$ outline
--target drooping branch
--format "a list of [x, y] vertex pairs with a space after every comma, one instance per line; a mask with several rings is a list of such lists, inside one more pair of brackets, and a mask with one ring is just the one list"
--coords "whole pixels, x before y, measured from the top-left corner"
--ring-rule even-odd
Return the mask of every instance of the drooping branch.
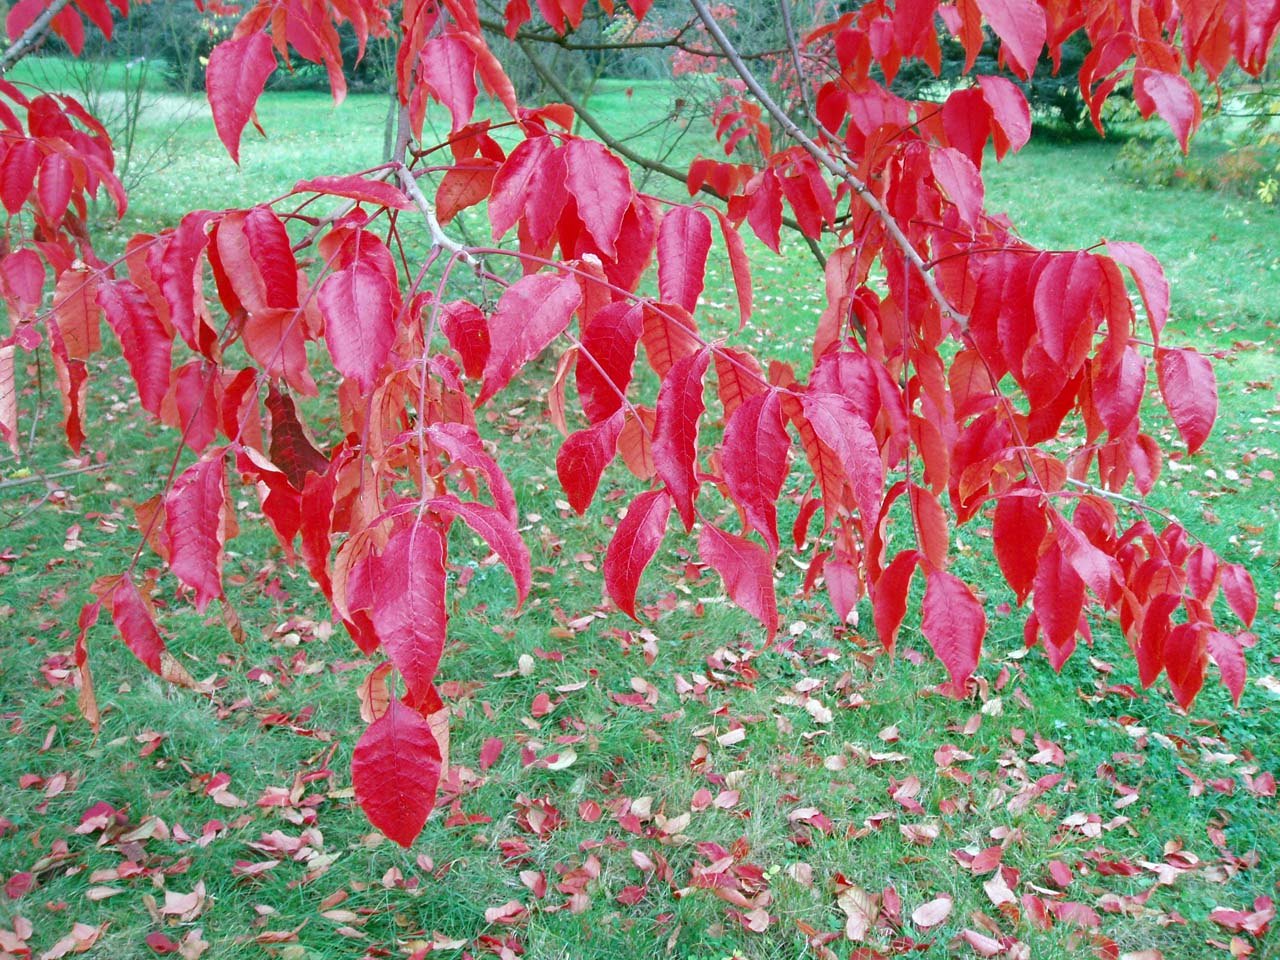
[[42, 45], [46, 40], [53, 20], [71, 0], [54, 0], [0, 56], [0, 76], [2, 76], [19, 61]]

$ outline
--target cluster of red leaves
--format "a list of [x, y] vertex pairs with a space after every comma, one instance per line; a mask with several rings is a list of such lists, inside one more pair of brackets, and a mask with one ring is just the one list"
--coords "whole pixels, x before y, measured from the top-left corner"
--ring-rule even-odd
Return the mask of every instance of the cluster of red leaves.
[[[1276, 4], [1167, 3], [1160, 13], [1107, 2], [870, 3], [806, 34], [831, 60], [816, 88], [815, 138], [777, 150], [760, 132], [760, 104], [725, 108], [720, 133], [757, 130], [758, 167], [696, 161], [687, 184], [721, 198], [724, 208], [665, 203], [636, 191], [625, 165], [598, 142], [573, 136], [567, 107], [525, 108], [485, 40], [474, 2], [411, 2], [402, 8], [397, 80], [408, 129], [419, 134], [429, 97], [451, 112], [450, 162], [430, 204], [417, 182], [430, 149], [361, 174], [317, 179], [252, 210], [196, 211], [159, 236], [137, 236], [114, 265], [93, 260], [71, 209], [102, 184], [117, 193], [106, 133], [71, 100], [0, 90], [29, 116], [4, 115], [3, 204], [24, 215], [0, 267], [16, 330], [0, 347], [0, 425], [16, 438], [13, 350], [50, 335], [73, 448], [83, 441], [85, 362], [99, 345], [102, 316], [118, 337], [143, 407], [176, 430], [198, 459], [137, 515], [147, 541], [203, 610], [216, 599], [229, 611], [222, 576], [225, 542], [236, 533], [231, 483], [254, 490], [287, 558], [300, 558], [361, 650], [386, 653], [402, 691], [381, 667], [368, 680], [367, 729], [354, 753], [356, 795], [376, 826], [406, 845], [425, 823], [446, 758], [445, 715], [433, 684], [446, 637], [447, 532], [457, 518], [482, 537], [510, 569], [522, 602], [532, 581], [511, 487], [476, 430], [475, 408], [496, 398], [530, 361], [566, 339], [550, 402], [566, 434], [556, 467], [574, 510], [588, 509], [605, 468], [617, 457], [652, 487], [634, 497], [604, 556], [604, 582], [617, 607], [634, 616], [638, 586], [675, 513], [732, 600], [776, 633], [775, 562], [782, 545], [775, 515], [795, 441], [813, 477], [791, 537], [809, 556], [806, 591], [822, 581], [841, 617], [869, 595], [883, 646], [892, 651], [916, 572], [925, 580], [921, 630], [949, 673], [948, 693], [963, 698], [979, 657], [987, 618], [972, 588], [949, 570], [952, 527], [993, 508], [995, 558], [1020, 604], [1034, 597], [1026, 633], [1060, 667], [1097, 612], [1120, 623], [1147, 685], [1165, 671], [1181, 704], [1194, 700], [1210, 658], [1238, 698], [1250, 635], [1220, 626], [1212, 609], [1220, 594], [1246, 629], [1257, 607], [1249, 574], [1146, 511], [1126, 527], [1112, 499], [1131, 479], [1142, 494], [1154, 486], [1163, 454], [1138, 419], [1152, 360], [1166, 407], [1191, 454], [1205, 441], [1218, 406], [1211, 365], [1196, 351], [1161, 344], [1170, 292], [1156, 261], [1135, 244], [1108, 243], [1104, 252], [1037, 251], [985, 209], [980, 169], [988, 139], [999, 157], [1024, 145], [1031, 129], [1026, 99], [1010, 81], [983, 76], [939, 105], [903, 101], [871, 76], [874, 66], [890, 79], [905, 56], [937, 65], [936, 14], [975, 57], [985, 21], [1002, 41], [1002, 57], [1021, 76], [1081, 27], [1094, 45], [1079, 79], [1093, 109], [1128, 75], [1143, 113], [1161, 113], [1185, 144], [1201, 108], [1182, 70], [1199, 65], [1215, 77], [1230, 60], [1255, 73], [1280, 24]], [[705, 334], [701, 295], [716, 233], [727, 252], [744, 326], [754, 300], [741, 224], [777, 251], [785, 203], [805, 237], [832, 242], [809, 378]], [[350, 21], [361, 43], [389, 29], [387, 0], [263, 0], [211, 54], [207, 88], [218, 132], [233, 158], [268, 76], [292, 55], [327, 66], [335, 96], [345, 91], [335, 25]], [[86, 712], [95, 717], [84, 636], [104, 606], [128, 647], [157, 675], [192, 683], [166, 649], [148, 594], [131, 569], [98, 582], [76, 646]], [[324, 449], [312, 439], [292, 399], [319, 393], [308, 343], [321, 344], [336, 373], [341, 441]], [[517, 249], [459, 247], [439, 232], [458, 212], [486, 200], [495, 241], [515, 229]], [[465, 261], [503, 290], [493, 308], [447, 297], [451, 271]], [[507, 152], [474, 117], [478, 81], [508, 112], [522, 139]], [[422, 214], [435, 244], [425, 263], [400, 271], [395, 251], [406, 217]], [[713, 370], [724, 438], [712, 449], [704, 441], [706, 379]], [[640, 347], [661, 384], [651, 407], [641, 403], [631, 382]], [[545, 3], [538, 10], [558, 32], [578, 24], [583, 6]], [[586, 425], [570, 432], [566, 384], [572, 373]], [[303, 211], [318, 196], [345, 200], [336, 215], [315, 219]], [[57, 277], [53, 310], [37, 314], [46, 263]], [[16, 6], [8, 27], [16, 37], [46, 4]], [[515, 256], [525, 274], [512, 282], [484, 263]], [[1126, 271], [1144, 307], [1151, 340], [1141, 338]], [[507, 7], [509, 32], [533, 16], [526, 3]], [[713, 502], [710, 487], [737, 510], [741, 533]], [[635, 292], [656, 258], [657, 297]], [[73, 32], [74, 8], [63, 8], [54, 29]], [[287, 230], [294, 218], [313, 227], [296, 243]], [[89, 16], [105, 5], [76, 0]]]

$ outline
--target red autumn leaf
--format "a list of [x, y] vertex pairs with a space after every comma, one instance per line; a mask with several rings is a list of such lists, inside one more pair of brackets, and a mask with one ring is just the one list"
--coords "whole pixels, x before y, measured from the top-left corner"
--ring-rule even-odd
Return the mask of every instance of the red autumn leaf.
[[149, 608], [143, 600], [127, 572], [121, 578], [112, 592], [110, 600], [112, 620], [125, 644], [136, 657], [155, 674], [161, 675], [163, 671], [162, 656], [165, 646]]
[[1133, 88], [1134, 100], [1144, 118], [1158, 112], [1173, 131], [1184, 153], [1188, 150], [1191, 137], [1200, 124], [1202, 111], [1199, 97], [1186, 78], [1180, 74], [1138, 67], [1133, 73]]
[[626, 213], [631, 203], [633, 191], [627, 166], [597, 141], [575, 138], [565, 146], [564, 161], [566, 170], [565, 185], [576, 201], [578, 213], [596, 246], [607, 258], [616, 259], [617, 251], [615, 245]]
[[504, 741], [500, 738], [492, 737], [485, 740], [479, 753], [479, 766], [482, 771], [487, 770], [493, 766], [499, 758], [504, 747]]
[[904, 550], [897, 554], [871, 587], [874, 621], [884, 649], [892, 655], [898, 633], [907, 610], [910, 582], [919, 561], [919, 553], [914, 550]]
[[441, 772], [441, 757], [438, 742], [429, 722], [414, 710], [392, 697], [386, 712], [364, 731], [352, 754], [352, 780], [357, 801], [372, 824], [402, 847], [409, 847], [421, 831], [434, 805]]
[[403, 678], [408, 689], [409, 705], [416, 710], [426, 702], [446, 641], [445, 570], [446, 547], [444, 537], [432, 523], [423, 521], [400, 527], [390, 537], [382, 552], [372, 559], [373, 601], [370, 614], [374, 629], [387, 655]]
[[267, 79], [276, 68], [271, 40], [265, 33], [255, 32], [239, 38], [224, 41], [215, 46], [209, 57], [206, 78], [206, 91], [218, 135], [232, 159], [237, 163], [242, 131], [253, 115], [255, 105], [263, 90]]
[[618, 437], [623, 424], [623, 415], [620, 410], [608, 419], [583, 430], [577, 431], [565, 439], [556, 457], [557, 474], [571, 507], [580, 515], [584, 515], [593, 498], [602, 473], [616, 455]]
[[1189, 708], [1203, 686], [1206, 654], [1207, 634], [1212, 632], [1201, 623], [1187, 622], [1172, 627], [1164, 641], [1164, 659], [1165, 669], [1174, 697], [1183, 709]]
[[1198, 351], [1183, 349], [1157, 349], [1156, 356], [1159, 388], [1167, 408], [1190, 454], [1194, 454], [1203, 444], [1211, 432], [1218, 411], [1218, 398], [1216, 378], [1210, 360]]
[[699, 421], [705, 409], [703, 398], [703, 380], [710, 361], [710, 351], [703, 350], [675, 362], [660, 388], [656, 408], [656, 423], [653, 439], [653, 459], [657, 473], [670, 493], [687, 531], [692, 530], [695, 516], [694, 502], [698, 494], [699, 484], [696, 477], [697, 438]]
[[666, 532], [672, 500], [665, 490], [639, 493], [631, 503], [625, 516], [619, 521], [604, 558], [603, 573], [606, 589], [618, 608], [632, 618], [638, 620], [635, 610], [635, 598], [644, 569], [652, 559]]
[[203, 613], [209, 602], [223, 596], [222, 569], [229, 507], [223, 451], [219, 450], [211, 456], [195, 463], [178, 477], [164, 498], [165, 532], [169, 548], [169, 566], [174, 575], [195, 591], [197, 612]]
[[467, 377], [474, 380], [481, 380], [490, 352], [490, 346], [488, 322], [479, 308], [465, 300], [458, 300], [440, 305], [439, 323], [450, 345], [458, 354], [461, 359], [464, 372]]
[[1222, 588], [1229, 606], [1246, 628], [1252, 625], [1257, 612], [1258, 601], [1256, 591], [1249, 571], [1239, 564], [1229, 563], [1222, 567]]
[[945, 666], [951, 678], [950, 693], [958, 699], [965, 695], [967, 681], [976, 667], [986, 629], [986, 618], [982, 607], [968, 586], [956, 576], [942, 571], [928, 574], [923, 607], [922, 632], [935, 653]]
[[1106, 249], [1112, 258], [1129, 270], [1136, 283], [1147, 313], [1153, 340], [1158, 344], [1161, 333], [1168, 319], [1170, 302], [1170, 287], [1159, 261], [1140, 245], [1135, 243], [1108, 241]]
[[660, 296], [663, 301], [676, 304], [693, 314], [704, 285], [706, 264], [711, 244], [711, 226], [708, 217], [696, 208], [678, 205], [666, 213], [661, 222], [658, 237], [658, 275]]
[[13, 144], [3, 156], [0, 166], [0, 201], [11, 215], [16, 215], [24, 206], [30, 195], [40, 163], [41, 151], [36, 141], [29, 139], [22, 139]]
[[726, 483], [734, 500], [745, 512], [748, 522], [763, 537], [774, 554], [779, 550], [776, 503], [787, 475], [790, 439], [783, 425], [780, 400], [773, 391], [751, 397], [741, 405], [730, 419], [725, 431], [721, 460]]
[[419, 57], [419, 62], [422, 78], [440, 102], [449, 110], [452, 123], [451, 132], [456, 134], [470, 122], [473, 116], [477, 91], [475, 76], [477, 56], [470, 46], [453, 36], [441, 35], [433, 38], [425, 44]]
[[1039, 559], [1034, 584], [1035, 594], [1034, 603], [1036, 616], [1047, 643], [1059, 648], [1065, 647], [1074, 639], [1085, 600], [1085, 584], [1064, 554], [1059, 541], [1055, 540], [1044, 550]]
[[74, 175], [71, 164], [61, 153], [51, 153], [46, 156], [40, 166], [37, 194], [45, 219], [51, 223], [57, 223], [64, 215], [70, 202], [74, 184]]
[[386, 277], [368, 259], [357, 259], [345, 268], [334, 272], [321, 283], [316, 297], [325, 322], [325, 340], [336, 370], [357, 383], [362, 393], [372, 393], [380, 373], [389, 358], [396, 339], [395, 316], [392, 303], [392, 289]]
[[1002, 41], [1001, 52], [1017, 75], [1024, 80], [1028, 79], [1034, 70], [1046, 40], [1046, 13], [1032, 0], [976, 0], [979, 9], [993, 31]]
[[591, 317], [580, 339], [580, 358], [575, 369], [576, 384], [585, 415], [594, 424], [608, 419], [623, 407], [627, 389], [631, 383], [637, 345], [643, 327], [643, 306], [622, 301], [606, 304]]
[[503, 514], [514, 524], [518, 517], [515, 495], [505, 475], [497, 463], [485, 450], [483, 442], [473, 427], [466, 423], [433, 423], [428, 429], [428, 434], [432, 442], [444, 450], [455, 464], [469, 467], [480, 471], [485, 475], [494, 503]]
[[807, 394], [802, 399], [804, 414], [819, 439], [834, 452], [846, 480], [853, 491], [864, 530], [869, 530], [879, 516], [884, 484], [884, 470], [878, 446], [870, 427], [847, 398], [833, 394]]
[[291, 396], [276, 389], [275, 384], [269, 384], [265, 404], [270, 416], [270, 432], [269, 455], [272, 463], [282, 471], [294, 488], [300, 491], [304, 489], [309, 474], [324, 475], [329, 468], [329, 460], [314, 444], [297, 414], [296, 407]]
[[488, 211], [494, 239], [498, 239], [518, 221], [523, 214], [531, 192], [541, 176], [543, 165], [554, 147], [551, 136], [537, 136], [523, 140], [508, 156], [494, 176], [489, 201]]
[[765, 549], [747, 539], [729, 533], [708, 522], [704, 522], [698, 544], [700, 557], [721, 576], [730, 599], [757, 619], [766, 627], [768, 640], [772, 640], [778, 628], [778, 618], [773, 577], [773, 559]]
[[1247, 672], [1243, 646], [1239, 638], [1228, 635], [1217, 630], [1209, 630], [1206, 643], [1207, 653], [1218, 667], [1224, 684], [1231, 693], [1234, 704], [1238, 707], [1243, 691]]
[[715, 211], [728, 255], [730, 267], [739, 306], [739, 333], [743, 330], [751, 316], [753, 308], [753, 292], [749, 258], [740, 234], [732, 225], [727, 217], [717, 209]]
[[297, 182], [290, 193], [315, 193], [346, 198], [362, 203], [399, 210], [410, 210], [414, 205], [405, 194], [389, 183], [358, 175], [322, 176]]
[[934, 176], [949, 199], [955, 204], [961, 219], [966, 225], [975, 230], [979, 227], [984, 204], [984, 189], [979, 171], [972, 161], [962, 152], [953, 148], [943, 148], [933, 153], [930, 159]]
[[1096, 260], [1090, 253], [1053, 254], [1037, 280], [1034, 295], [1035, 320], [1041, 346], [1050, 359], [1064, 370], [1069, 368], [1075, 344], [1080, 341], [1081, 329], [1090, 321], [1090, 307], [1103, 276]]
[[573, 280], [556, 274], [533, 274], [520, 279], [505, 290], [489, 323], [490, 348], [477, 405], [481, 405], [505, 387], [520, 370], [566, 329], [581, 300], [580, 288]]
[[138, 395], [144, 409], [159, 416], [162, 401], [168, 390], [171, 364], [172, 340], [151, 303], [140, 289], [128, 280], [100, 282], [95, 295], [107, 321], [120, 343], [125, 359], [138, 390]]
[[993, 548], [1002, 573], [1017, 596], [1019, 605], [1024, 603], [1034, 584], [1041, 546], [1048, 529], [1048, 522], [1038, 495], [1013, 493], [998, 500], [994, 514], [992, 538]]
[[451, 496], [435, 497], [427, 502], [428, 507], [442, 513], [459, 517], [497, 554], [512, 575], [517, 591], [518, 605], [523, 603], [532, 585], [532, 571], [529, 553], [514, 524], [501, 510], [483, 504], [460, 500]]
[[1113, 439], [1120, 436], [1137, 417], [1146, 386], [1146, 361], [1133, 347], [1127, 345], [1118, 359], [1108, 363], [1104, 361], [1102, 369], [1095, 374], [1092, 381], [1092, 399], [1100, 419]]

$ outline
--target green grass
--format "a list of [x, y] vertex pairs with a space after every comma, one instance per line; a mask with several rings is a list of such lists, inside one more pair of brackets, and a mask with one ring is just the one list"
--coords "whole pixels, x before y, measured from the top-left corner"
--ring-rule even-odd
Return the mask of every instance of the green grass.
[[[1074, 876], [1063, 897], [1100, 912], [1100, 932], [1126, 951], [1157, 947], [1169, 958], [1212, 956], [1230, 936], [1207, 919], [1215, 905], [1241, 909], [1276, 890], [1280, 835], [1273, 798], [1251, 795], [1244, 776], [1280, 772], [1274, 685], [1280, 544], [1274, 471], [1280, 442], [1274, 331], [1280, 313], [1276, 210], [1215, 196], [1129, 189], [1108, 176], [1112, 145], [1033, 147], [989, 172], [989, 195], [1035, 243], [1077, 248], [1107, 237], [1140, 240], [1165, 261], [1175, 285], [1170, 339], [1221, 350], [1222, 417], [1203, 455], [1166, 468], [1155, 498], [1228, 559], [1251, 564], [1261, 604], [1249, 684], [1238, 710], [1212, 679], [1190, 717], [1174, 708], [1162, 683], [1142, 693], [1123, 641], [1106, 628], [1055, 677], [1040, 652], [1022, 650], [1020, 612], [993, 614], [980, 696], [958, 704], [931, 693], [944, 674], [909, 623], [896, 661], [878, 655], [864, 604], [860, 630], [835, 630], [824, 600], [793, 596], [800, 575], [784, 561], [784, 643], [762, 654], [755, 624], [725, 604], [717, 578], [687, 566], [694, 544], [673, 532], [645, 582], [642, 601], [660, 615], [645, 630], [604, 609], [597, 566], [627, 482], [612, 472], [585, 520], [565, 510], [549, 454], [557, 439], [541, 402], [552, 372], [543, 362], [525, 378], [525, 413], [489, 425], [519, 497], [536, 568], [534, 593], [517, 614], [510, 579], [469, 536], [455, 535], [450, 644], [442, 667], [458, 781], [410, 852], [374, 834], [352, 803], [347, 762], [360, 726], [356, 688], [369, 666], [257, 524], [252, 490], [236, 495], [243, 534], [232, 542], [227, 581], [249, 637], [231, 644], [216, 615], [196, 617], [162, 580], [170, 643], [193, 675], [215, 686], [208, 698], [160, 685], [100, 625], [89, 637], [104, 729], [95, 741], [77, 714], [70, 660], [76, 614], [92, 579], [121, 569], [136, 544], [130, 505], [161, 490], [173, 442], [132, 408], [127, 374], [110, 359], [94, 370], [90, 458], [62, 464], [56, 406], [45, 403], [36, 462], [1, 464], [7, 534], [0, 552], [0, 720], [7, 734], [1, 765], [0, 883], [29, 870], [38, 883], [15, 900], [0, 894], [0, 928], [29, 919], [37, 956], [80, 922], [105, 928], [90, 956], [150, 957], [144, 937], [160, 930], [178, 941], [199, 927], [213, 957], [280, 955], [291, 959], [404, 955], [439, 938], [465, 944], [431, 956], [485, 955], [509, 937], [531, 958], [668, 956], [689, 960], [819, 957], [802, 930], [841, 935], [836, 877], [876, 895], [891, 887], [902, 902], [900, 933], [930, 945], [920, 955], [941, 958], [961, 929], [992, 930], [1026, 943], [1037, 960], [1088, 955], [1090, 933], [1066, 921], [1041, 931], [1017, 908], [998, 909], [956, 856], [1002, 843], [1017, 892], [1054, 889], [1049, 862], [1063, 862]], [[385, 100], [354, 96], [338, 110], [319, 95], [277, 94], [259, 106], [267, 140], [247, 133], [240, 169], [227, 161], [203, 115], [186, 123], [175, 162], [140, 184], [128, 217], [103, 242], [118, 249], [134, 231], [159, 229], [189, 208], [248, 204], [286, 192], [298, 178], [379, 163]], [[752, 245], [759, 313], [743, 337], [766, 356], [782, 355], [803, 369], [822, 300], [821, 276], [798, 244], [781, 260]], [[711, 842], [733, 850], [767, 877], [769, 929], [749, 933], [711, 890], [692, 887], [693, 867], [712, 861]], [[962, 564], [997, 601], [1005, 598], [979, 520], [959, 531]], [[591, 103], [603, 116], [643, 127], [659, 106], [609, 86]], [[710, 325], [737, 329], [725, 265], [718, 262], [706, 295]], [[202, 882], [207, 895], [198, 916], [186, 920], [147, 911]], [[944, 893], [955, 901], [940, 929], [921, 935], [908, 919], [917, 906]], [[562, 823], [543, 837], [528, 830], [527, 804], [545, 800], [558, 809]], [[101, 801], [121, 812], [107, 829], [75, 833], [84, 812]], [[307, 841], [299, 857], [252, 848], [275, 831]], [[516, 899], [531, 912], [517, 925], [487, 924], [484, 912]], [[692, 810], [698, 791], [738, 791], [729, 807]], [[910, 811], [890, 794], [914, 776], [923, 813]], [[497, 763], [481, 772], [480, 747], [491, 736], [506, 741]], [[13, 486], [27, 468], [49, 473], [88, 466], [101, 468]], [[556, 889], [589, 866], [583, 903]], [[641, 871], [632, 854], [670, 865], [671, 883]], [[550, 891], [540, 900], [522, 883], [521, 871], [544, 874]], [[804, 807], [821, 810], [830, 830], [787, 818]], [[930, 845], [906, 843], [902, 827], [937, 830]], [[945, 744], [972, 756], [941, 768], [934, 756]], [[570, 748], [577, 758], [561, 770], [535, 762]], [[220, 772], [242, 805], [205, 787]], [[1034, 798], [1023, 792], [1046, 774], [1062, 778]], [[533, 698], [545, 692], [556, 707], [534, 719]], [[634, 904], [617, 901], [625, 887], [647, 887]], [[855, 946], [837, 935], [828, 947], [842, 958]], [[888, 952], [894, 942], [880, 929], [868, 944]], [[689, 823], [668, 834], [662, 824], [687, 813]], [[1071, 815], [1099, 817], [1087, 833]], [[1139, 791], [1127, 806], [1115, 782]], [[1263, 957], [1275, 948], [1245, 936]], [[289, 806], [258, 805], [285, 793]], [[281, 861], [257, 874], [243, 865]], [[742, 741], [717, 739], [740, 725]]]

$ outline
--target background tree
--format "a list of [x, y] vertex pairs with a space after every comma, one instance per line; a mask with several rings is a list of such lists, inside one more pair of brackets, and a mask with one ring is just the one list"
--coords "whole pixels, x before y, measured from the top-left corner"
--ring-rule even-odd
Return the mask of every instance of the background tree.
[[[841, 619], [867, 596], [883, 646], [891, 652], [918, 583], [921, 631], [950, 675], [943, 692], [965, 697], [987, 632], [984, 606], [953, 561], [953, 527], [987, 517], [995, 561], [1026, 613], [1026, 638], [1060, 666], [1100, 616], [1120, 625], [1146, 685], [1163, 672], [1183, 706], [1195, 700], [1211, 661], [1238, 699], [1257, 603], [1249, 573], [1141, 501], [1158, 477], [1164, 453], [1139, 419], [1150, 370], [1188, 454], [1205, 442], [1217, 410], [1210, 360], [1163, 337], [1170, 291], [1156, 260], [1136, 244], [1113, 242], [1085, 251], [1038, 251], [985, 209], [981, 167], [1028, 142], [1031, 110], [1016, 83], [985, 74], [925, 102], [901, 98], [891, 87], [908, 59], [942, 70], [938, 22], [959, 41], [971, 70], [994, 31], [1002, 60], [1024, 82], [1080, 28], [1090, 37], [1079, 80], [1091, 117], [1124, 81], [1144, 117], [1160, 113], [1185, 148], [1202, 115], [1186, 69], [1261, 71], [1280, 25], [1280, 6], [1182, 3], [1158, 21], [1148, 10], [1096, 0], [1071, 11], [1028, 1], [871, 3], [802, 25], [784, 5], [761, 46], [701, 0], [645, 40], [646, 4], [631, 7], [637, 26], [618, 47], [666, 49], [715, 67], [713, 122], [728, 159], [700, 158], [684, 171], [637, 153], [601, 126], [553, 60], [529, 56], [535, 74], [565, 103], [525, 103], [485, 36], [497, 28], [519, 49], [614, 50], [607, 25], [616, 7], [514, 0], [497, 14], [466, 0], [403, 3], [394, 24], [386, 0], [263, 0], [210, 53], [205, 85], [219, 136], [234, 159], [266, 83], [285, 64], [318, 63], [338, 99], [348, 87], [340, 28], [349, 23], [359, 49], [396, 32], [399, 115], [388, 163], [310, 180], [247, 210], [195, 211], [161, 234], [136, 236], [113, 262], [96, 256], [84, 224], [88, 198], [103, 190], [125, 209], [108, 134], [77, 101], [0, 82], [5, 143], [0, 198], [12, 217], [0, 276], [12, 326], [0, 349], [0, 431], [19, 450], [14, 355], [49, 344], [73, 450], [85, 444], [84, 386], [104, 318], [119, 341], [141, 404], [180, 436], [165, 494], [138, 509], [143, 538], [125, 571], [99, 579], [80, 619], [81, 710], [97, 722], [86, 640], [104, 612], [128, 648], [160, 677], [198, 687], [165, 643], [152, 601], [175, 584], [142, 578], [138, 559], [153, 550], [200, 613], [216, 603], [233, 632], [239, 625], [222, 576], [238, 485], [255, 498], [286, 555], [304, 565], [361, 651], [387, 656], [365, 684], [368, 727], [353, 752], [354, 793], [376, 827], [407, 846], [425, 824], [447, 756], [447, 713], [433, 685], [445, 643], [451, 526], [470, 526], [509, 568], [521, 603], [533, 582], [513, 489], [477, 432], [477, 415], [544, 351], [560, 350], [550, 405], [567, 436], [555, 459], [569, 504], [584, 514], [614, 458], [650, 486], [633, 497], [602, 562], [604, 583], [618, 610], [635, 618], [641, 576], [672, 525], [697, 534], [697, 552], [771, 641], [780, 626], [773, 570], [783, 547], [776, 506], [792, 463], [811, 475], [791, 538]], [[700, 302], [711, 247], [723, 249], [736, 283], [738, 330], [752, 313], [754, 289], [740, 228], [776, 251], [784, 228], [797, 231], [826, 266], [826, 305], [812, 342], [812, 370], [754, 354]], [[54, 33], [79, 55], [90, 23], [109, 38], [116, 24], [101, 0], [28, 0], [11, 9], [3, 71]], [[322, 394], [342, 434], [323, 446], [313, 439], [294, 399]], [[688, 203], [643, 193], [620, 158], [687, 185]], [[493, 243], [460, 241], [458, 218], [482, 204]], [[441, 144], [424, 137], [428, 99], [448, 109], [451, 132]], [[479, 88], [496, 100], [496, 116], [476, 117]], [[658, 386], [635, 374], [641, 352]]]

